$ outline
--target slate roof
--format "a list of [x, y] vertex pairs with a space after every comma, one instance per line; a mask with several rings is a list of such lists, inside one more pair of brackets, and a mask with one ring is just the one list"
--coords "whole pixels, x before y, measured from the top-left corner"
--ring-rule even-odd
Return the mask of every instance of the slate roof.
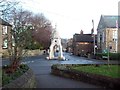
[[[116, 22], [117, 20], [119, 25], [120, 21], [119, 17], [120, 17], [120, 16], [115, 16], [109, 15], [101, 15], [101, 17], [98, 25], [97, 30], [105, 28], [116, 28]], [[119, 26], [120, 28], [120, 25]]]
[[93, 42], [93, 38], [91, 34], [74, 34], [73, 39], [73, 41], [78, 42]]
[[0, 24], [2, 25], [11, 26], [13, 25], [11, 25], [7, 22], [0, 18]]

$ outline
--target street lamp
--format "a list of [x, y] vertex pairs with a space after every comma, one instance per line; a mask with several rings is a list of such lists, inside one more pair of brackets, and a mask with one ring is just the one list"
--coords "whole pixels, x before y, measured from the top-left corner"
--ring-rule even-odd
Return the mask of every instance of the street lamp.
[[94, 20], [92, 20], [93, 28], [93, 35], [94, 47], [94, 57], [96, 53], [95, 47], [96, 49], [95, 44], [95, 38], [94, 27]]

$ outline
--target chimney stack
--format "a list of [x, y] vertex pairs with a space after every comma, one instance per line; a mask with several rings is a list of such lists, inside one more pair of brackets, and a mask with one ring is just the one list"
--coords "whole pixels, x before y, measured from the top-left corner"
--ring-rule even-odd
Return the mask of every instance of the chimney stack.
[[83, 34], [83, 30], [82, 31], [81, 29], [80, 34]]

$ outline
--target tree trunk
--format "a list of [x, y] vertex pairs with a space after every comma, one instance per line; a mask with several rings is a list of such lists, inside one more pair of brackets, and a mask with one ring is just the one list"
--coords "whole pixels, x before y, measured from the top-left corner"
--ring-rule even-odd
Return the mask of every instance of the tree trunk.
[[6, 73], [10, 73], [8, 74], [14, 73], [19, 66], [20, 65], [18, 60], [14, 60], [12, 64], [10, 66], [6, 71]]

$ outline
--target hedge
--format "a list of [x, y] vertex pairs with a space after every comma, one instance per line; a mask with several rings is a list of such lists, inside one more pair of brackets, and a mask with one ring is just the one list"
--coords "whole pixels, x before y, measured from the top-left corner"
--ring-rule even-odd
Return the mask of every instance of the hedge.
[[[110, 60], [120, 60], [120, 53], [109, 53]], [[108, 56], [108, 53], [98, 53], [97, 52], [96, 57], [102, 58], [102, 56]]]

